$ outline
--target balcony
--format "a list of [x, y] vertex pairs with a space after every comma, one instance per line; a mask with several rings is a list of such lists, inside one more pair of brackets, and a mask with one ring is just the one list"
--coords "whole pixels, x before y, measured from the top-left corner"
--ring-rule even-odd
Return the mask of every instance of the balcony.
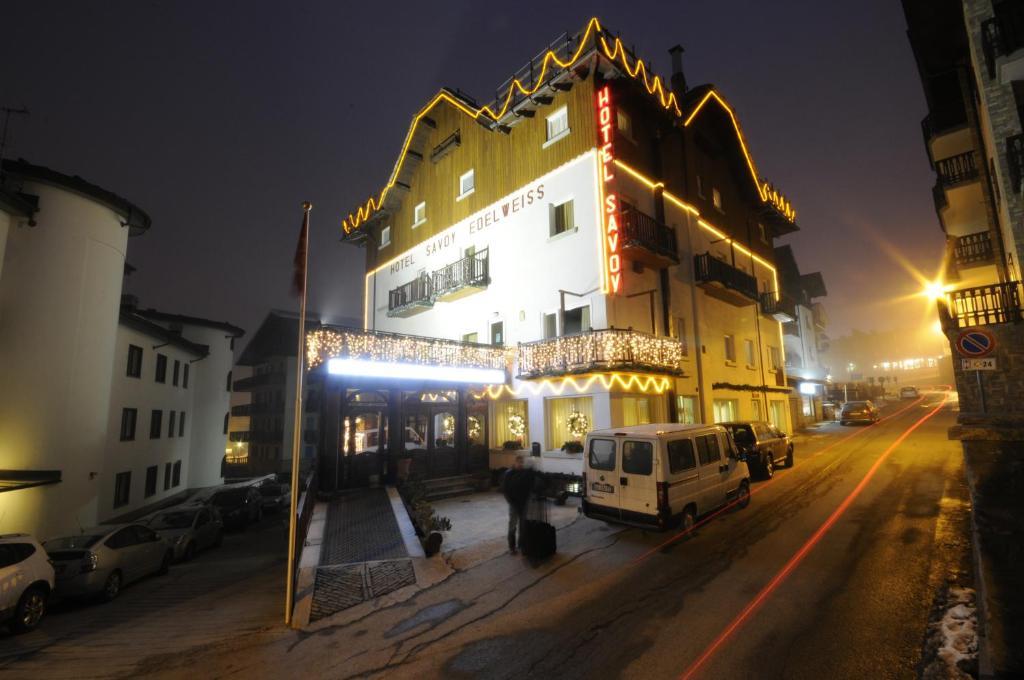
[[656, 269], [667, 267], [679, 262], [677, 248], [675, 230], [659, 222], [654, 218], [630, 206], [622, 211], [620, 231], [622, 240], [622, 253], [624, 257], [637, 261]]
[[519, 344], [517, 356], [518, 375], [519, 379], [527, 379], [595, 372], [630, 371], [673, 375], [683, 375], [681, 363], [685, 350], [681, 340], [631, 330], [605, 329]]
[[762, 313], [767, 316], [774, 318], [778, 322], [786, 324], [797, 320], [796, 302], [790, 297], [783, 295], [777, 299], [774, 293], [767, 292], [760, 295], [760, 304]]
[[709, 294], [735, 306], [744, 306], [757, 302], [759, 298], [756, 278], [707, 253], [695, 256], [695, 277], [698, 284]]
[[959, 237], [952, 240], [954, 257], [957, 267], [962, 269], [990, 265], [995, 263], [995, 255], [992, 241], [991, 232], [985, 231]]
[[490, 282], [489, 275], [489, 250], [485, 248], [479, 252], [467, 256], [434, 272], [433, 277], [433, 291], [437, 300], [452, 301], [486, 288]]
[[966, 152], [935, 161], [935, 167], [938, 177], [938, 183], [943, 189], [952, 187], [978, 179], [979, 173], [976, 162], [976, 155], [974, 149]]
[[[994, 18], [983, 21], [981, 26], [982, 48], [989, 77], [994, 79], [997, 74], [997, 58], [1011, 55], [1024, 46], [1024, 5], [1014, 0], [1005, 0], [1001, 2], [993, 2]], [[1011, 77], [1003, 82], [1017, 79]]]
[[284, 383], [286, 376], [282, 373], [263, 373], [234, 381], [233, 386], [233, 391], [238, 392], [250, 391], [256, 388], [273, 385], [280, 385]]
[[389, 292], [388, 310], [387, 315], [391, 317], [408, 317], [426, 310], [432, 308], [434, 303], [433, 284], [431, 277], [424, 273], [411, 281]]
[[947, 330], [977, 326], [1017, 322], [1024, 320], [1021, 304], [1020, 282], [1009, 282], [952, 291], [944, 302], [940, 302], [939, 307], [940, 320], [943, 328]]
[[242, 443], [250, 441], [250, 433], [247, 431], [232, 431], [229, 436], [229, 441], [233, 442]]

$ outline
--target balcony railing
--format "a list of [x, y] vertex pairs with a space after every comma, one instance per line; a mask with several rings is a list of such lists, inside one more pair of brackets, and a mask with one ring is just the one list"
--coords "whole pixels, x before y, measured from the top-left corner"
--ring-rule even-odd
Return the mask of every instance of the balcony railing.
[[971, 150], [966, 152], [935, 161], [935, 168], [938, 175], [939, 184], [943, 187], [950, 187], [979, 178], [979, 173], [976, 163], [976, 153]]
[[991, 233], [987, 231], [965, 235], [955, 239], [953, 246], [955, 261], [958, 267], [963, 268], [982, 266], [994, 263], [995, 259]]
[[424, 273], [411, 281], [389, 292], [388, 316], [406, 316], [417, 311], [432, 307], [434, 301], [432, 277]]
[[761, 293], [760, 300], [760, 304], [762, 313], [773, 318], [778, 321], [785, 324], [795, 321], [797, 317], [796, 302], [791, 298], [785, 295], [780, 296], [777, 300], [774, 293], [769, 292]]
[[339, 327], [325, 326], [307, 333], [307, 363], [312, 369], [333, 358], [355, 359], [438, 366], [497, 369], [505, 370], [506, 362], [505, 347], [436, 338]]
[[489, 284], [489, 252], [487, 247], [480, 251], [459, 260], [433, 272], [433, 294], [439, 299], [453, 299], [469, 291], [485, 287]]
[[1009, 170], [1012, 190], [1016, 194], [1020, 194], [1021, 190], [1021, 181], [1024, 176], [1024, 134], [1012, 136], [1007, 138], [1006, 142], [1007, 148], [1007, 161], [1009, 166]]
[[518, 344], [518, 378], [524, 379], [580, 373], [620, 371], [635, 371], [675, 375], [682, 375], [681, 361], [685, 355], [685, 346], [680, 340], [631, 330], [603, 329], [532, 342]]
[[983, 22], [981, 26], [982, 46], [989, 77], [993, 79], [996, 75], [996, 59], [1000, 56], [1008, 56], [1024, 46], [1024, 5], [1015, 0], [1005, 0], [1001, 2], [993, 2], [994, 17]]
[[678, 263], [678, 257], [675, 230], [659, 222], [654, 218], [634, 208], [630, 207], [622, 211], [621, 236], [624, 256], [658, 267]]
[[953, 291], [949, 294], [948, 299], [939, 305], [940, 318], [945, 329], [965, 328], [966, 327], [1016, 322], [1024, 320], [1021, 304], [1020, 282], [1008, 282]]
[[744, 305], [758, 300], [758, 290], [757, 281], [755, 277], [744, 272], [713, 256], [709, 253], [695, 255], [695, 274], [697, 282], [706, 287], [721, 288], [735, 293], [742, 297], [725, 297], [731, 304]]

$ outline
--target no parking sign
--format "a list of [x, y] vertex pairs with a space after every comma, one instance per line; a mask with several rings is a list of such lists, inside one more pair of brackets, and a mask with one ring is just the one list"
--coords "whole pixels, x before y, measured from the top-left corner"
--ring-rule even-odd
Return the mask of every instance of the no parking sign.
[[981, 328], [969, 328], [961, 331], [956, 340], [955, 344], [958, 351], [961, 356], [967, 358], [979, 358], [987, 356], [995, 350], [996, 342], [994, 335], [988, 330]]

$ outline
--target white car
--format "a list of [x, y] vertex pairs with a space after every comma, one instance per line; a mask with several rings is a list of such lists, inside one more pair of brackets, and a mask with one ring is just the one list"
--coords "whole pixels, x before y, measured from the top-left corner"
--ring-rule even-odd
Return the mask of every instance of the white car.
[[8, 621], [13, 632], [26, 632], [34, 629], [44, 616], [48, 598], [54, 587], [54, 571], [42, 546], [32, 537], [26, 534], [0, 535], [0, 624]]
[[915, 399], [919, 397], [919, 392], [917, 388], [912, 386], [905, 386], [900, 389], [899, 395], [901, 399]]

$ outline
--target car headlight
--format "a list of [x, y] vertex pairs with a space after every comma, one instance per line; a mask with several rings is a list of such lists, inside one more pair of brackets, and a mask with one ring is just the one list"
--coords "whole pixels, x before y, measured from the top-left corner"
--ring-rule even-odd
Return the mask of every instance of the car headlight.
[[82, 559], [80, 566], [80, 572], [82, 573], [94, 571], [97, 567], [98, 559], [97, 554], [89, 552], [87, 556]]

